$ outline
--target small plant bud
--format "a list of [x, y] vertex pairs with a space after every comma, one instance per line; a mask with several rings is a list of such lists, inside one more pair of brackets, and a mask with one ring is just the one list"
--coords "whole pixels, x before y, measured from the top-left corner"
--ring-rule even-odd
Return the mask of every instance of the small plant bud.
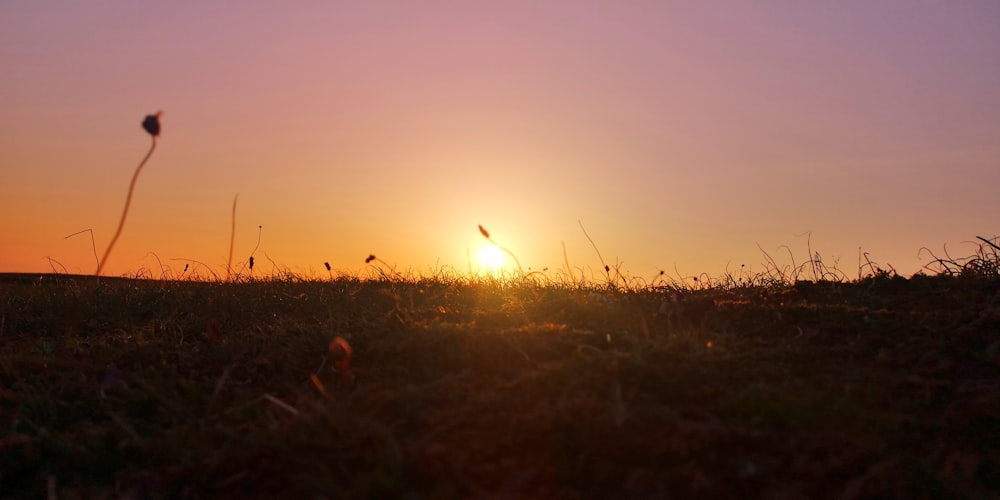
[[154, 137], [156, 137], [159, 135], [161, 128], [159, 121], [159, 117], [162, 115], [162, 111], [155, 114], [146, 116], [142, 123], [142, 127], [150, 134]]

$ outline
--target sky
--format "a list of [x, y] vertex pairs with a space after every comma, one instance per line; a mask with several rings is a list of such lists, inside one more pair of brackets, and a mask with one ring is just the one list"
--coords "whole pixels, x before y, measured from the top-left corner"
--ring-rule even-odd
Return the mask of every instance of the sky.
[[529, 271], [565, 272], [601, 279], [604, 262], [633, 277], [719, 275], [742, 268], [762, 272], [769, 256], [782, 265], [808, 260], [811, 250], [850, 277], [857, 277], [859, 254], [908, 276], [928, 264], [935, 255], [971, 256], [975, 238], [1000, 235], [1000, 3], [993, 0], [776, 1], [549, 1], [191, 2], [6, 0], [0, 11], [0, 272], [93, 273], [118, 224], [130, 178], [153, 141], [140, 125], [145, 115], [163, 110], [156, 150], [140, 175], [124, 231], [104, 267], [106, 275], [180, 273], [186, 263], [224, 273], [229, 254], [233, 200], [238, 194], [233, 268], [255, 255], [256, 271], [326, 276], [325, 261], [338, 273], [371, 273], [364, 260], [416, 274], [483, 271], [481, 225]]

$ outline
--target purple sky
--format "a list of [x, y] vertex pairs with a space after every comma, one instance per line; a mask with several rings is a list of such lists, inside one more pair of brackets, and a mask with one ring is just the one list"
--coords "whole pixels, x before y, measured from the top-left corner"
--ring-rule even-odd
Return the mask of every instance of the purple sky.
[[144, 115], [163, 109], [163, 136], [139, 183], [124, 233], [107, 267], [111, 275], [169, 266], [177, 272], [189, 258], [222, 269], [228, 256], [231, 200], [239, 192], [235, 260], [246, 261], [264, 227], [257, 260], [306, 274], [324, 271], [323, 261], [349, 273], [360, 271], [369, 252], [402, 270], [479, 269], [480, 223], [528, 269], [564, 269], [563, 242], [574, 275], [598, 273], [601, 264], [577, 223], [581, 220], [610, 265], [618, 261], [631, 276], [718, 274], [743, 264], [760, 271], [766, 259], [757, 244], [781, 263], [808, 259], [807, 243], [849, 276], [857, 276], [859, 246], [875, 260], [910, 275], [930, 260], [920, 247], [969, 256], [976, 248], [964, 242], [1000, 234], [1000, 1], [710, 2], [248, 2], [3, 2], [0, 11], [0, 260], [0, 271], [94, 272], [89, 236], [63, 237], [91, 227], [101, 254], [115, 229], [131, 173], [150, 145], [139, 124]]

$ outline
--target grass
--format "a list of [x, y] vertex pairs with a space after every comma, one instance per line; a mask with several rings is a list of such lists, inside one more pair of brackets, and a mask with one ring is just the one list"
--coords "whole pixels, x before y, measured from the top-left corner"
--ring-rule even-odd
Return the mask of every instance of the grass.
[[[373, 278], [304, 279], [282, 271], [268, 279], [185, 281], [59, 276], [12, 276], [0, 281], [0, 492], [13, 497], [135, 497], [454, 498], [476, 496], [543, 498], [618, 497], [764, 497], [775, 498], [948, 497], [989, 498], [1000, 493], [1000, 291], [989, 245], [974, 260], [941, 260], [941, 272], [904, 279], [871, 263], [860, 280], [832, 279], [819, 262], [769, 267], [767, 272], [634, 285], [624, 276], [596, 286], [520, 274], [509, 278], [456, 276], [408, 277], [384, 269]], [[350, 345], [350, 363], [333, 358], [338, 336]]]

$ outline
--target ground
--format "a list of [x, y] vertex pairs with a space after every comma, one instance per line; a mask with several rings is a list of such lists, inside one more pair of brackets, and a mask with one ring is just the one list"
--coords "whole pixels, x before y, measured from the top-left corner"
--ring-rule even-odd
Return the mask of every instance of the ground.
[[995, 497], [1000, 491], [1000, 282], [995, 278], [938, 276], [892, 277], [884, 274], [858, 281], [630, 289], [442, 278], [415, 280], [246, 280], [235, 284], [55, 276], [7, 276], [0, 284], [0, 489], [4, 496], [39, 497], [53, 491], [59, 498], [132, 497], [458, 498], [485, 496], [505, 498], [916, 498]]

